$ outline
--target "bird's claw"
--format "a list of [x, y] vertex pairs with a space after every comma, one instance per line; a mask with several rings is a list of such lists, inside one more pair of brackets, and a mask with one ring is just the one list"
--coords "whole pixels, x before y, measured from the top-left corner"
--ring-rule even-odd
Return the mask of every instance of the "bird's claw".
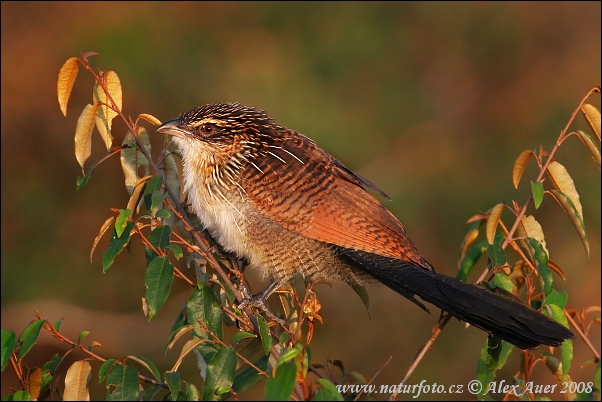
[[243, 292], [245, 297], [238, 306], [238, 310], [243, 310], [248, 307], [254, 307], [264, 313], [270, 319], [276, 322], [284, 327], [286, 323], [284, 320], [278, 317], [271, 311], [267, 305], [267, 302], [263, 294], [255, 298], [247, 294], [246, 289]]

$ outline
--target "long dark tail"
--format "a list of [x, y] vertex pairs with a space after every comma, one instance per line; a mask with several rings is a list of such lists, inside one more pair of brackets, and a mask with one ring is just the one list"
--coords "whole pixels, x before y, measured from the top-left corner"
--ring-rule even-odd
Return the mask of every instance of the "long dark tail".
[[414, 266], [407, 262], [356, 250], [340, 249], [341, 255], [353, 262], [379, 281], [428, 311], [426, 307], [414, 297], [415, 295], [460, 319], [513, 344], [522, 349], [533, 348], [543, 344], [554, 346], [561, 344], [565, 339], [574, 337], [573, 333], [562, 325], [530, 308], [519, 299], [510, 294], [504, 296], [480, 286], [465, 283], [455, 278]]

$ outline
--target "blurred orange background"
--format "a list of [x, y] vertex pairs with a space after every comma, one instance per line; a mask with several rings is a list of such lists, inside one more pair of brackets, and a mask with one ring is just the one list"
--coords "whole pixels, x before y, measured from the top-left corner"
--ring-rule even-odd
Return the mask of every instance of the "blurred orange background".
[[[56, 98], [56, 78], [63, 62], [85, 50], [99, 53], [91, 62], [100, 69], [117, 71], [123, 87], [125, 115], [152, 114], [165, 121], [196, 105], [231, 100], [266, 110], [277, 122], [308, 135], [355, 172], [374, 182], [393, 198], [383, 203], [401, 220], [421, 252], [441, 272], [455, 276], [460, 245], [467, 230], [466, 219], [499, 203], [526, 200], [536, 168], [530, 165], [518, 190], [512, 188], [512, 163], [523, 149], [550, 149], [578, 103], [590, 88], [600, 84], [600, 2], [351, 3], [269, 2], [186, 3], [174, 2], [2, 2], [2, 130], [1, 141], [2, 205], [2, 328], [21, 333], [37, 309], [52, 322], [65, 317], [62, 330], [74, 340], [82, 329], [92, 332], [85, 341], [97, 340], [103, 346], [94, 350], [103, 357], [123, 359], [128, 355], [143, 355], [156, 362], [162, 372], [172, 367], [178, 350], [162, 354], [171, 324], [191, 291], [176, 280], [168, 303], [149, 324], [141, 312], [145, 266], [139, 241], [119, 256], [109, 272], [102, 276], [100, 259], [105, 238], [90, 263], [88, 253], [101, 224], [113, 213], [108, 208], [124, 208], [129, 197], [122, 184], [120, 165], [115, 157], [95, 170], [88, 185], [76, 193], [75, 180], [81, 172], [73, 153], [73, 137], [78, 114], [91, 99], [92, 78], [81, 70], [69, 104], [68, 117], [62, 117]], [[427, 314], [385, 287], [370, 288], [372, 319], [351, 289], [338, 285], [317, 287], [325, 323], [318, 325], [311, 346], [314, 364], [341, 358], [346, 369], [374, 375], [391, 355], [394, 359], [375, 380], [375, 384], [398, 384], [436, 322], [438, 311]], [[551, 257], [567, 273], [566, 283], [556, 276], [556, 288], [569, 292], [569, 308], [579, 309], [600, 303], [600, 173], [579, 140], [571, 137], [561, 148], [556, 157], [571, 173], [581, 197], [591, 251], [588, 259], [573, 226], [553, 200], [547, 197], [539, 210], [531, 210], [543, 227]], [[466, 384], [475, 374], [479, 353], [487, 334], [453, 320], [408, 383]], [[66, 348], [44, 333], [29, 357], [30, 365], [39, 365]], [[573, 381], [592, 381], [594, 367], [580, 365], [592, 355], [578, 339], [571, 374]], [[202, 386], [192, 355], [186, 361], [184, 378]], [[516, 352], [498, 378], [511, 381], [521, 353]], [[17, 385], [8, 368], [2, 374], [2, 396]], [[95, 136], [91, 161], [105, 155], [101, 141]], [[544, 366], [538, 365], [534, 378], [552, 381]], [[115, 122], [115, 142], [120, 144], [126, 128]], [[262, 398], [262, 384], [240, 398]], [[453, 395], [422, 394], [417, 400], [447, 399]], [[596, 325], [590, 337], [600, 351], [600, 329]], [[93, 381], [93, 396], [104, 398], [103, 386]], [[580, 115], [573, 126], [591, 132]], [[485, 265], [482, 260], [471, 277], [474, 281]], [[598, 94], [589, 101], [600, 107]]]

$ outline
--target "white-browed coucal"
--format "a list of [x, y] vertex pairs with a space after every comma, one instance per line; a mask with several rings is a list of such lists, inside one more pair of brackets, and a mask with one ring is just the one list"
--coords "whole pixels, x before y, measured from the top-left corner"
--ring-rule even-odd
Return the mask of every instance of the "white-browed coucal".
[[426, 310], [425, 306], [415, 296], [438, 307], [454, 316], [524, 349], [542, 345], [557, 345], [573, 335], [567, 328], [529, 307], [512, 295], [502, 295], [439, 273], [419, 253], [397, 218], [377, 201], [367, 190], [383, 194], [375, 185], [353, 173], [306, 136], [277, 124], [264, 111], [234, 103], [217, 103], [197, 107], [160, 126], [158, 132], [171, 135], [181, 152], [184, 184], [193, 211], [197, 214], [212, 236], [224, 249], [244, 259], [271, 279], [271, 284], [261, 296], [265, 299], [282, 284], [300, 275], [310, 281], [341, 280], [351, 285], [363, 285], [374, 278]]

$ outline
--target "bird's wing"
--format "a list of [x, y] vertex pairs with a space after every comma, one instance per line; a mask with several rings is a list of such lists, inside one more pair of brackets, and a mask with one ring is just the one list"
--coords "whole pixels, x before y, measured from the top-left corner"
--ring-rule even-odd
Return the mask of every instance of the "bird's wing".
[[290, 136], [263, 150], [261, 158], [255, 158], [243, 175], [242, 186], [258, 210], [287, 229], [313, 239], [346, 248], [364, 251], [387, 257], [406, 260], [430, 270], [430, 266], [419, 254], [398, 219], [378, 202], [365, 188], [380, 191], [376, 186], [353, 173], [306, 137]]

